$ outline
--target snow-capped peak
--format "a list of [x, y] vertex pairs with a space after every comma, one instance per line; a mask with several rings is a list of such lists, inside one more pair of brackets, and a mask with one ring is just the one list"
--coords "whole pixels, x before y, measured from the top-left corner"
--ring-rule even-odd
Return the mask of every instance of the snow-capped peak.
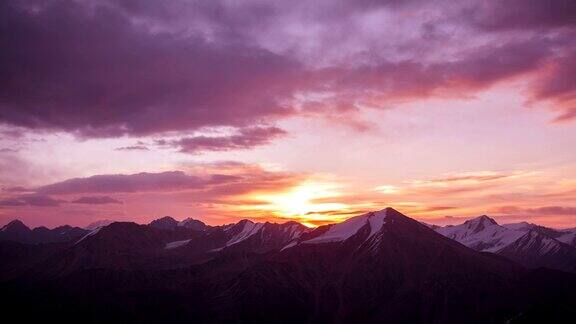
[[463, 223], [468, 225], [467, 226], [468, 228], [475, 231], [480, 231], [484, 229], [482, 228], [493, 226], [495, 225], [498, 226], [497, 222], [493, 219], [485, 215], [481, 215], [481, 216], [466, 221]]
[[386, 209], [378, 212], [373, 212], [359, 216], [353, 217], [343, 222], [331, 226], [327, 231], [320, 235], [311, 239], [301, 242], [307, 244], [327, 243], [334, 242], [342, 242], [356, 234], [359, 230], [365, 226], [369, 226], [370, 232], [366, 240], [370, 238], [380, 231], [385, 222], [387, 211]]
[[524, 231], [511, 229], [501, 226], [493, 219], [485, 215], [468, 220], [462, 224], [453, 226], [448, 226], [437, 229], [437, 232], [447, 237], [455, 240], [465, 245], [474, 249], [490, 252], [496, 252], [521, 237], [526, 232]]
[[[230, 240], [226, 243], [226, 247], [227, 246], [233, 245], [242, 241], [250, 237], [258, 232], [264, 225], [264, 223], [255, 223], [249, 220], [243, 220], [236, 225], [241, 227], [238, 233], [234, 234]], [[236, 226], [234, 226], [227, 230], [236, 229]]]

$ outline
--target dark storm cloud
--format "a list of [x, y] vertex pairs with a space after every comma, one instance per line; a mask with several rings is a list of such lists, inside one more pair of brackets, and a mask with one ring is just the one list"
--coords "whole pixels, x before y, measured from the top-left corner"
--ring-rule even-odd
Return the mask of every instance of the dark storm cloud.
[[[573, 67], [576, 12], [573, 0], [464, 1], [456, 3], [441, 1], [339, 1], [292, 2], [155, 1], [2, 1], [0, 8], [0, 123], [36, 130], [64, 131], [87, 137], [139, 136], [201, 129], [205, 127], [234, 127], [241, 133], [263, 123], [299, 114], [340, 115], [377, 101], [380, 108], [394, 98], [411, 99], [434, 95], [437, 90], [474, 91], [518, 75], [532, 73], [537, 82], [530, 90], [530, 99], [551, 101], [563, 121], [575, 117]], [[203, 146], [210, 148], [250, 148], [233, 140], [193, 138], [190, 146], [182, 142], [181, 149]], [[401, 17], [411, 17], [406, 30], [398, 29], [399, 36], [390, 36], [390, 30]], [[310, 93], [331, 94], [319, 104]], [[376, 22], [373, 14], [382, 10], [389, 12]], [[430, 61], [423, 59], [429, 53], [436, 53]], [[476, 39], [485, 41], [464, 43]]]
[[532, 71], [543, 64], [552, 51], [551, 41], [539, 38], [500, 45], [483, 46], [470, 51], [458, 59], [454, 59], [449, 62], [439, 62], [431, 64], [425, 64], [413, 61], [399, 62], [386, 62], [376, 65], [347, 70], [334, 70], [331, 79], [336, 80], [334, 87], [342, 92], [365, 93], [364, 99], [372, 96], [381, 97], [385, 99], [419, 97], [433, 95], [434, 91], [452, 89], [456, 90], [481, 89], [501, 80]]
[[241, 42], [219, 43], [209, 41], [199, 35], [178, 35], [170, 33], [154, 32], [130, 22], [129, 18], [104, 6], [86, 7], [76, 2], [64, 1], [49, 1], [37, 7], [26, 7], [16, 0], [0, 3], [0, 81], [0, 121], [21, 127], [61, 130], [78, 133], [84, 136], [144, 135], [153, 133], [193, 129], [208, 126], [243, 126], [257, 120], [286, 116], [292, 111], [280, 101], [293, 91], [297, 83], [298, 64], [288, 59]]
[[472, 22], [479, 27], [494, 30], [542, 29], [543, 28], [558, 28], [570, 26], [576, 26], [576, 2], [572, 0], [497, 0], [493, 1], [477, 1], [477, 4], [470, 8], [467, 8], [468, 14], [466, 18], [472, 18]]

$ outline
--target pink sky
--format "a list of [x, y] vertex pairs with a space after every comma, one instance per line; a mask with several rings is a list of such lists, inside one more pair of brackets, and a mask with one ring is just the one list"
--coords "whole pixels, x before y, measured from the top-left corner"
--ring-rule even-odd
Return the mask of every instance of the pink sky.
[[554, 227], [576, 227], [576, 33], [575, 4], [569, 1], [459, 1], [371, 1], [219, 2], [174, 1], [168, 2], [75, 1], [26, 1], [0, 5], [1, 36], [0, 73], [0, 197], [0, 225], [17, 218], [31, 226], [84, 225], [103, 219], [147, 222], [160, 216], [193, 217], [215, 225], [247, 218], [277, 221], [295, 219], [310, 226], [339, 221], [357, 213], [391, 206], [421, 220], [439, 224], [456, 223], [485, 213], [504, 223], [524, 220]]

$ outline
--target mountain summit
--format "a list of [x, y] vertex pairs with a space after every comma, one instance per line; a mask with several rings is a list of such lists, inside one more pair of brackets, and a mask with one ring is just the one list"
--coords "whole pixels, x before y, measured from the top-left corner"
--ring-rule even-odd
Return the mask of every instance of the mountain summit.
[[475, 250], [496, 253], [529, 267], [548, 267], [572, 272], [576, 271], [576, 248], [565, 243], [562, 239], [568, 239], [571, 233], [567, 233], [524, 222], [514, 224], [500, 225], [494, 220], [484, 215], [467, 221], [459, 225], [436, 228], [437, 232], [447, 237], [455, 240]]

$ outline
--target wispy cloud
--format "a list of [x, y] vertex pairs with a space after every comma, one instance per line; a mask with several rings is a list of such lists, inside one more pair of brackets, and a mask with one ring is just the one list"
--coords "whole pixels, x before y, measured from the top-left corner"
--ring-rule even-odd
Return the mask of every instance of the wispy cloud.
[[110, 204], [122, 204], [122, 202], [111, 197], [107, 196], [85, 196], [71, 201], [72, 203], [85, 204], [97, 205]]
[[155, 143], [165, 146], [176, 148], [179, 152], [193, 154], [198, 154], [203, 152], [216, 151], [245, 150], [269, 144], [276, 139], [286, 135], [285, 131], [276, 127], [251, 127], [240, 129], [237, 134], [218, 136], [201, 136], [185, 137], [174, 140], [160, 140]]
[[495, 213], [509, 214], [524, 215], [533, 215], [540, 216], [555, 215], [553, 216], [562, 215], [570, 215], [568, 216], [576, 215], [576, 207], [564, 206], [546, 206], [534, 208], [525, 208], [517, 206], [503, 206], [495, 209], [494, 210]]
[[0, 206], [6, 206], [10, 207], [19, 206], [25, 206], [48, 207], [54, 207], [58, 206], [65, 201], [53, 198], [49, 196], [45, 195], [29, 194], [31, 195], [23, 195], [4, 198], [0, 200]]
[[127, 146], [115, 148], [116, 151], [149, 151], [149, 149], [147, 146], [141, 145], [134, 145], [130, 146]]

